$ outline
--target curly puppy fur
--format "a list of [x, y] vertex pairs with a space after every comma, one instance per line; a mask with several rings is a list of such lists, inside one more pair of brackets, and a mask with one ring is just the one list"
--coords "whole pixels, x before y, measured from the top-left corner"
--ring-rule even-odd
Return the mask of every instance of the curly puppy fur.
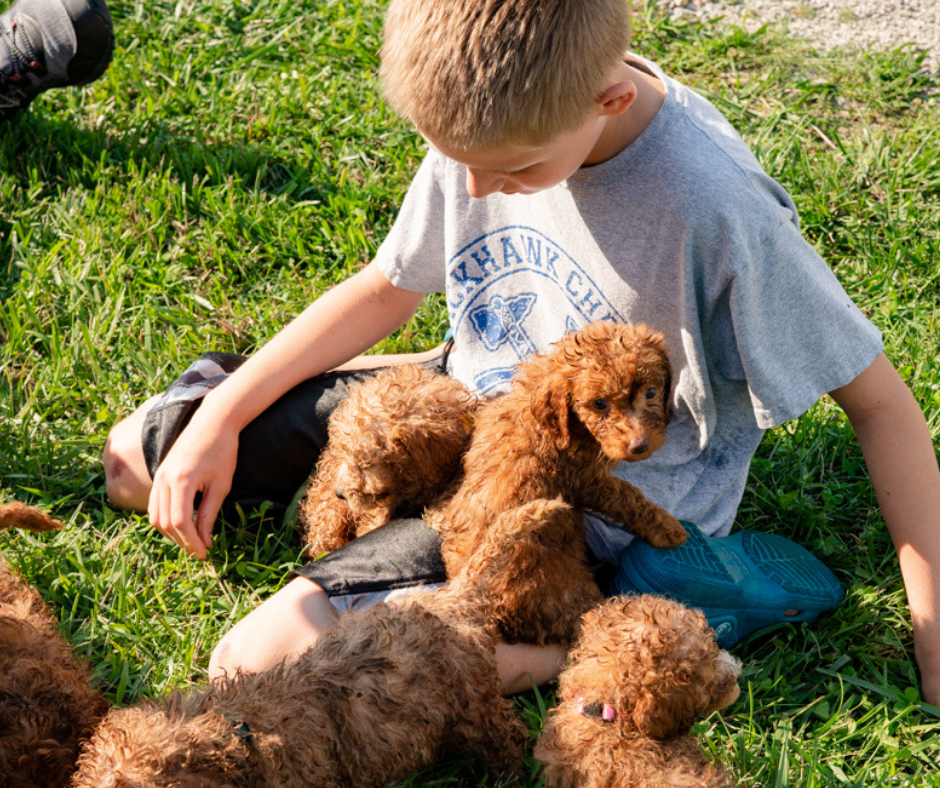
[[[89, 672], [59, 635], [55, 621], [37, 592], [17, 577], [6, 562], [0, 557], [0, 783], [7, 788], [57, 788], [66, 786], [75, 768], [81, 741], [87, 737], [105, 712], [107, 705], [102, 695], [91, 687]], [[62, 523], [49, 517], [36, 508], [13, 502], [0, 505], [0, 530], [15, 527], [38, 531], [61, 529]]]
[[348, 395], [329, 419], [327, 446], [320, 458], [313, 481], [298, 510], [298, 522], [310, 559], [326, 553], [396, 517], [416, 516], [442, 492], [459, 470], [461, 457], [468, 446], [479, 401], [457, 380], [420, 366], [406, 365], [385, 369], [363, 382], [350, 387]]
[[486, 403], [479, 411], [471, 443], [464, 459], [464, 474], [454, 494], [426, 512], [426, 520], [441, 534], [443, 556], [449, 576], [460, 574], [492, 533], [499, 544], [499, 531], [518, 531], [521, 520], [512, 513], [521, 505], [535, 501], [564, 501], [567, 507], [552, 506], [549, 522], [529, 537], [515, 540], [511, 574], [498, 573], [489, 578], [491, 625], [507, 642], [568, 643], [575, 635], [581, 614], [603, 598], [586, 566], [583, 510], [595, 510], [658, 548], [681, 544], [687, 535], [676, 519], [647, 500], [634, 486], [610, 474], [617, 462], [643, 460], [663, 445], [669, 414], [671, 369], [662, 335], [645, 327], [599, 321], [563, 338], [547, 353], [532, 357], [521, 364], [507, 394]]
[[513, 715], [510, 702], [501, 696], [491, 638], [464, 618], [465, 601], [446, 591], [417, 592], [365, 610], [347, 613], [299, 659], [258, 674], [240, 674], [188, 695], [173, 694], [163, 703], [115, 710], [101, 723], [81, 759], [74, 788], [307, 788], [375, 788], [402, 780], [454, 750], [480, 758], [496, 773], [508, 778], [521, 770], [526, 734], [525, 725]]
[[[646, 595], [637, 597], [614, 597], [585, 615], [580, 637], [569, 657], [569, 665], [559, 678], [559, 703], [549, 714], [533, 755], [545, 764], [542, 775], [546, 788], [728, 788], [734, 783], [722, 765], [707, 763], [690, 731], [695, 720], [734, 702], [739, 694], [740, 667], [730, 653], [720, 650], [702, 612], [659, 597]], [[606, 703], [616, 711], [616, 718], [608, 722], [595, 715]], [[593, 713], [591, 717], [579, 711], [579, 704]]]

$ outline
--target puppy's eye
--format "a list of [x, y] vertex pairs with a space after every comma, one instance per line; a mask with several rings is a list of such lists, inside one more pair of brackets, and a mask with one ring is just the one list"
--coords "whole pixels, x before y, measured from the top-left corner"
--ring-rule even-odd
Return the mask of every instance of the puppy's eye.
[[655, 386], [650, 386], [646, 391], [645, 395], [647, 400], [652, 400], [657, 396], [658, 390]]
[[597, 398], [592, 402], [592, 406], [596, 411], [601, 412], [606, 412], [609, 408], [609, 403], [606, 399], [602, 398]]

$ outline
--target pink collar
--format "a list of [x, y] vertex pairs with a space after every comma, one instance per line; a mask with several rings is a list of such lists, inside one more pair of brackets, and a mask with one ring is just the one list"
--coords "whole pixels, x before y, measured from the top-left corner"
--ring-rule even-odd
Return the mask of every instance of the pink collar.
[[604, 722], [612, 722], [618, 717], [617, 713], [613, 705], [599, 702], [585, 703], [583, 696], [578, 696], [575, 701], [576, 707], [576, 711], [586, 717], [594, 719], [600, 719]]

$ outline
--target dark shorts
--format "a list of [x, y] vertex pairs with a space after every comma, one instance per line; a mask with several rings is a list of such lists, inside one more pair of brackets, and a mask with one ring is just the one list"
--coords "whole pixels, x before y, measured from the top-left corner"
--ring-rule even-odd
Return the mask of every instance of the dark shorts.
[[377, 593], [427, 584], [443, 583], [446, 579], [446, 571], [441, 554], [439, 534], [418, 518], [395, 520], [362, 536], [333, 552], [294, 570], [291, 574], [312, 580], [326, 590], [331, 597]]
[[[279, 522], [288, 511], [299, 490], [305, 485], [327, 441], [328, 419], [354, 382], [366, 379], [374, 370], [328, 373], [305, 381], [286, 393], [248, 425], [239, 436], [238, 458], [231, 489], [222, 506], [222, 518], [236, 521], [238, 508], [248, 511], [270, 501], [270, 512]], [[442, 582], [446, 578], [437, 534], [420, 519], [397, 520], [294, 572], [323, 587], [332, 596], [366, 593], [408, 587], [418, 584]], [[247, 359], [241, 355], [209, 352], [199, 357], [167, 390], [147, 414], [142, 430], [143, 451], [151, 478], [205, 396]], [[442, 369], [447, 358], [430, 363]]]

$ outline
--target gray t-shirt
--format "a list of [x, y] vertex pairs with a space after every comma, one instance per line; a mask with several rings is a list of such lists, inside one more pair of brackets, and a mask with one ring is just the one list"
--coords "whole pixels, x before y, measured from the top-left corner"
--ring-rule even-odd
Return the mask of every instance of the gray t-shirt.
[[[431, 150], [413, 181], [396, 222], [376, 257], [390, 283], [410, 291], [444, 291], [457, 348], [451, 372], [484, 395], [504, 390], [516, 363], [531, 353], [545, 349], [564, 334], [601, 318], [645, 323], [665, 333], [674, 370], [673, 413], [664, 447], [645, 462], [621, 465], [616, 471], [677, 517], [694, 522], [706, 533], [727, 534], [743, 494], [749, 463], [765, 429], [799, 416], [826, 392], [849, 383], [883, 351], [881, 335], [852, 302], [825, 263], [800, 234], [798, 216], [791, 198], [762, 168], [736, 132], [714, 106], [646, 61], [640, 61], [665, 84], [665, 103], [642, 136], [611, 160], [578, 170], [567, 181], [537, 194], [471, 198], [465, 188], [465, 168]], [[599, 527], [598, 518], [589, 517], [591, 547], [600, 559], [610, 560], [630, 539], [619, 529]]]

